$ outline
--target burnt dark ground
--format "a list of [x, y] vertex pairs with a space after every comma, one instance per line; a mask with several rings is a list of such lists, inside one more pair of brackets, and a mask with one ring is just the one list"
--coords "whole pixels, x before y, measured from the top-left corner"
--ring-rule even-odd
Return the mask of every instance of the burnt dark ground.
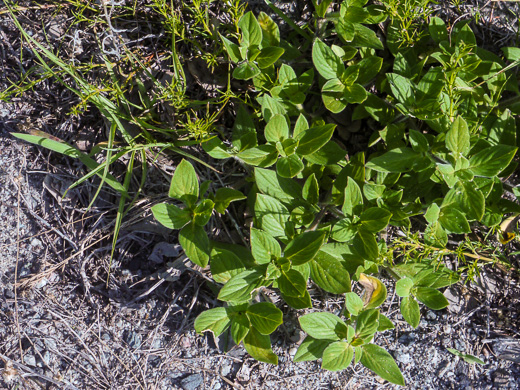
[[[395, 388], [381, 381], [359, 365], [337, 373], [322, 371], [316, 362], [293, 364], [290, 359], [303, 335], [296, 329], [297, 313], [284, 307], [284, 328], [273, 335], [274, 351], [281, 357], [278, 367], [256, 362], [240, 347], [234, 347], [227, 355], [220, 351], [211, 338], [196, 335], [193, 330], [193, 320], [201, 310], [218, 304], [202, 277], [188, 270], [157, 286], [157, 280], [141, 280], [168, 267], [167, 262], [177, 257], [176, 237], [150, 221], [149, 204], [161, 197], [167, 187], [166, 177], [151, 172], [151, 176], [161, 178], [151, 183], [141, 208], [130, 214], [122, 232], [112, 268], [109, 289], [104, 286], [109, 268], [110, 235], [114, 219], [114, 195], [107, 191], [88, 213], [84, 213], [96, 184], [82, 186], [63, 201], [58, 193], [86, 171], [75, 161], [17, 141], [9, 133], [23, 126], [32, 126], [72, 142], [85, 139], [103, 140], [104, 124], [93, 107], [78, 117], [68, 113], [79, 102], [77, 97], [54, 80], [47, 80], [8, 103], [0, 103], [0, 356], [2, 371], [0, 385], [7, 389], [173, 389], [266, 388], [333, 389]], [[520, 338], [520, 319], [518, 313], [520, 290], [518, 276], [490, 266], [483, 269], [480, 283], [457, 287], [450, 291], [453, 302], [451, 309], [435, 312], [423, 309], [421, 324], [415, 332], [401, 319], [392, 290], [382, 311], [396, 323], [396, 330], [384, 332], [376, 341], [390, 351], [396, 359], [410, 388], [425, 389], [455, 389], [520, 388], [520, 365], [497, 357], [507, 340]], [[0, 91], [34, 65], [34, 59], [27, 49], [20, 58], [20, 36], [6, 14], [0, 12]], [[67, 8], [24, 11], [26, 24], [37, 34], [41, 25], [54, 27], [59, 33], [70, 16]], [[508, 28], [497, 7], [481, 11], [491, 23], [481, 34], [483, 43], [496, 48]], [[333, 313], [340, 311], [342, 300], [315, 291], [312, 298]], [[447, 346], [481, 357], [487, 364], [472, 366], [449, 354]], [[158, 242], [168, 243], [173, 257], [149, 258]], [[88, 56], [98, 50], [96, 43], [83, 38], [83, 53]], [[446, 8], [443, 15], [454, 20], [458, 14]], [[62, 51], [75, 55], [69, 39]], [[287, 10], [291, 11], [291, 2], [285, 2]], [[18, 284], [15, 291], [15, 268]], [[471, 12], [470, 3], [464, 10]], [[518, 248], [503, 248], [512, 252]]]

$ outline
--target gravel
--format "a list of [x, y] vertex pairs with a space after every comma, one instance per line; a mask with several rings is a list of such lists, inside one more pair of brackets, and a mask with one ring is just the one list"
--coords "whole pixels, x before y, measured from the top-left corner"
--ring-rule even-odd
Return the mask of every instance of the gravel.
[[[195, 273], [183, 271], [167, 282], [160, 283], [153, 275], [166, 269], [168, 262], [182, 255], [172, 235], [159, 236], [123, 228], [117, 254], [109, 268], [110, 237], [102, 239], [110, 219], [97, 219], [96, 212], [113, 213], [113, 209], [95, 207], [91, 214], [83, 214], [88, 202], [81, 198], [88, 188], [78, 189], [79, 200], [74, 206], [61, 203], [42, 185], [49, 172], [72, 182], [84, 169], [73, 160], [57, 156], [17, 141], [10, 134], [22, 120], [28, 119], [44, 130], [65, 137], [94, 124], [101, 128], [94, 112], [71, 120], [64, 113], [78, 101], [71, 93], [59, 86], [43, 83], [36, 92], [9, 104], [0, 102], [0, 362], [0, 388], [39, 389], [223, 389], [236, 388], [259, 389], [392, 389], [396, 387], [377, 378], [359, 364], [339, 372], [322, 371], [318, 362], [293, 363], [292, 358], [305, 335], [296, 328], [298, 313], [283, 306], [286, 328], [272, 334], [273, 346], [281, 361], [277, 367], [252, 360], [242, 346], [233, 346], [226, 354], [224, 338], [215, 341], [211, 335], [196, 335], [192, 324], [198, 313], [217, 304], [213, 293]], [[374, 340], [393, 355], [411, 389], [520, 389], [520, 362], [514, 361], [520, 332], [520, 290], [518, 277], [488, 266], [480, 275], [488, 284], [469, 284], [464, 293], [459, 286], [446, 291], [452, 306], [442, 311], [423, 310], [420, 326], [415, 331], [404, 322], [396, 306], [383, 306], [382, 311], [396, 324], [396, 328], [382, 333]], [[18, 69], [19, 54], [10, 50], [19, 47], [19, 35], [8, 22], [6, 14], [0, 14], [0, 32], [5, 33], [11, 42], [0, 42], [2, 64], [8, 69]], [[471, 365], [447, 351], [448, 347], [480, 357], [486, 365]], [[71, 242], [78, 246], [97, 239], [101, 241], [87, 252], [73, 251]], [[298, 13], [304, 8], [285, 2], [287, 11]], [[9, 86], [0, 71], [0, 90]], [[38, 12], [38, 17], [52, 19], [53, 13]], [[15, 290], [15, 270], [21, 284]], [[111, 269], [109, 288], [105, 283]], [[83, 223], [84, 216], [92, 219]]]

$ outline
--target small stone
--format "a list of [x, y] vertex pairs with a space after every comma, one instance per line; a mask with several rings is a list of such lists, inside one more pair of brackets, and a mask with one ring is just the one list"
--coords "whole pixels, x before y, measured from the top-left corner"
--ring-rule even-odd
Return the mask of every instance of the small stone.
[[38, 239], [37, 238], [33, 238], [30, 243], [32, 247], [38, 247], [42, 246], [42, 242]]
[[403, 364], [409, 364], [412, 360], [410, 354], [408, 353], [397, 352], [396, 355], [396, 360], [402, 363]]
[[39, 280], [34, 286], [36, 289], [40, 289], [47, 285], [48, 281], [46, 278], [43, 278]]
[[50, 352], [46, 350], [43, 354], [42, 357], [44, 362], [48, 365], [50, 361], [51, 357], [51, 353]]
[[45, 346], [50, 350], [57, 350], [57, 345], [55, 341], [55, 340], [48, 338], [47, 337], [44, 341]]
[[191, 343], [188, 337], [182, 337], [180, 341], [181, 346], [185, 349], [187, 349], [191, 347]]
[[291, 357], [294, 357], [297, 351], [297, 348], [296, 347], [292, 347], [291, 349], [290, 347], [289, 353]]
[[36, 365], [36, 359], [34, 355], [29, 355], [29, 354], [24, 356], [24, 362], [26, 365], [35, 367]]
[[131, 348], [135, 349], [139, 349], [141, 345], [141, 341], [142, 339], [141, 335], [136, 332], [132, 331], [131, 331], [126, 335], [125, 340]]
[[231, 365], [228, 363], [223, 363], [221, 367], [221, 375], [223, 376], [227, 376], [231, 371]]
[[429, 310], [428, 311], [426, 315], [426, 318], [429, 320], [433, 320], [437, 319], [437, 317], [435, 313], [433, 311]]
[[193, 374], [181, 380], [181, 387], [185, 390], [194, 390], [198, 388], [202, 385], [203, 379], [203, 378], [201, 374]]
[[303, 333], [302, 331], [298, 330], [291, 336], [290, 335], [290, 340], [293, 342], [297, 343], [298, 342], [302, 339]]

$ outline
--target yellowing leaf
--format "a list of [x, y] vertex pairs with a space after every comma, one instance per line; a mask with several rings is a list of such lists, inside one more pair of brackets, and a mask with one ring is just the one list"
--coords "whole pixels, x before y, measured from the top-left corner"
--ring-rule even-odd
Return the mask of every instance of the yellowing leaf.
[[374, 277], [366, 275], [361, 272], [359, 279], [359, 283], [361, 283], [365, 289], [363, 300], [365, 308], [375, 308], [379, 306], [383, 303], [386, 298], [387, 294], [387, 290], [385, 285], [378, 279]]
[[518, 219], [518, 214], [513, 215], [507, 218], [500, 224], [500, 228], [497, 232], [497, 238], [503, 246], [508, 243], [516, 237], [516, 235], [513, 231], [515, 227], [516, 223]]

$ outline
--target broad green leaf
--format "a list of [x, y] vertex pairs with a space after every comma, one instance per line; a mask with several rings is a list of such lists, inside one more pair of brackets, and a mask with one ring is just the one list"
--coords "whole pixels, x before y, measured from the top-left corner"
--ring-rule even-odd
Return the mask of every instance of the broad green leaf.
[[284, 256], [291, 261], [292, 265], [301, 265], [313, 259], [316, 254], [323, 244], [325, 237], [325, 233], [321, 231], [309, 231], [298, 235], [288, 243], [284, 251]]
[[390, 85], [392, 92], [399, 102], [403, 104], [407, 107], [411, 107], [415, 103], [415, 99], [414, 86], [410, 80], [398, 74], [394, 73], [387, 73], [386, 76]]
[[316, 127], [310, 128], [301, 132], [297, 137], [297, 139], [299, 142], [296, 153], [303, 156], [311, 154], [317, 151], [327, 143], [330, 139], [335, 129], [336, 125], [332, 124], [327, 124], [327, 125]]
[[365, 58], [358, 63], [360, 70], [359, 76], [356, 81], [360, 84], [364, 85], [370, 82], [378, 73], [380, 71], [383, 64], [383, 59], [379, 57], [375, 56], [370, 56]]
[[204, 311], [195, 319], [194, 326], [195, 329], [198, 334], [201, 334], [206, 331], [211, 331], [217, 338], [225, 330], [226, 330], [230, 323], [230, 319], [227, 312], [226, 308], [219, 307]]
[[349, 343], [342, 341], [338, 341], [329, 345], [324, 351], [322, 355], [322, 363], [321, 368], [331, 371], [337, 371], [345, 369], [349, 366], [352, 361], [354, 355], [354, 351], [352, 347]]
[[356, 320], [356, 336], [360, 338], [364, 338], [368, 336], [373, 335], [377, 330], [379, 326], [379, 310], [375, 309], [368, 309], [370, 310], [365, 310], [361, 312]]
[[418, 273], [413, 277], [414, 281], [414, 285], [418, 287], [429, 287], [437, 289], [439, 288], [446, 287], [458, 282], [460, 280], [460, 276], [456, 272], [448, 270], [447, 268], [442, 268], [437, 265], [436, 264], [435, 268], [428, 268]]
[[294, 362], [311, 361], [316, 360], [322, 357], [324, 351], [331, 342], [327, 340], [321, 340], [315, 339], [310, 336], [306, 336], [306, 337], [300, 345], [293, 359]]
[[412, 129], [409, 130], [409, 135], [410, 143], [412, 147], [415, 152], [427, 152], [429, 148], [429, 144], [427, 138], [420, 132], [416, 130]]
[[256, 147], [258, 145], [257, 138], [257, 132], [253, 121], [250, 114], [244, 106], [245, 105], [240, 105], [237, 112], [235, 121], [233, 126], [232, 143], [235, 148], [241, 152], [247, 149]]
[[273, 258], [277, 258], [281, 257], [281, 248], [277, 240], [265, 232], [251, 227], [250, 239], [251, 243], [251, 251], [255, 259], [258, 264], [266, 264], [270, 262]]
[[448, 307], [449, 303], [442, 293], [437, 290], [433, 288], [427, 287], [417, 287], [415, 291], [415, 295], [419, 301], [423, 303], [431, 309], [438, 310]]
[[248, 80], [260, 74], [261, 72], [257, 65], [251, 62], [247, 61], [245, 61], [238, 65], [234, 70], [232, 74], [233, 78], [237, 79], [238, 80]]
[[414, 284], [413, 280], [409, 278], [405, 277], [398, 280], [395, 287], [396, 294], [401, 297], [407, 297], [410, 295], [410, 291]]
[[344, 96], [346, 92], [346, 87], [339, 79], [335, 78], [330, 80], [329, 80], [323, 85], [322, 90], [322, 99], [325, 106], [328, 110], [335, 114], [339, 113], [345, 109], [347, 104], [345, 100]]
[[331, 238], [339, 242], [351, 243], [355, 237], [358, 231], [358, 225], [353, 223], [351, 219], [347, 217], [339, 220], [333, 227], [331, 233]]
[[200, 226], [204, 226], [208, 223], [213, 211], [215, 205], [213, 201], [209, 199], [205, 199], [197, 205], [193, 211], [193, 222]]
[[230, 204], [232, 202], [245, 199], [246, 198], [243, 193], [237, 190], [230, 188], [219, 188], [216, 192], [214, 201], [215, 205], [215, 209], [219, 214], [224, 214], [227, 208]]
[[272, 350], [270, 337], [267, 335], [263, 335], [256, 330], [255, 328], [251, 328], [246, 336], [243, 341], [244, 346], [247, 352], [255, 359], [262, 362], [273, 364], [278, 364], [278, 358]]
[[456, 183], [454, 187], [446, 194], [444, 201], [448, 206], [453, 203], [463, 211], [470, 220], [475, 220], [480, 221], [484, 215], [485, 209], [485, 199], [482, 193], [476, 186], [474, 182], [462, 180]]
[[251, 269], [242, 272], [232, 277], [219, 292], [218, 299], [223, 301], [240, 303], [249, 301], [252, 297], [253, 293], [262, 286], [264, 285], [265, 281], [264, 275], [259, 270]]
[[349, 176], [348, 180], [344, 195], [344, 202], [342, 208], [342, 212], [346, 215], [350, 216], [355, 215], [359, 215], [361, 212], [363, 204], [363, 196], [360, 188], [356, 181]]
[[278, 174], [282, 177], [287, 178], [291, 178], [299, 174], [304, 169], [304, 165], [300, 158], [295, 153], [286, 157], [280, 157], [277, 162], [276, 166], [276, 170]]
[[353, 83], [355, 84], [345, 86], [345, 89], [343, 97], [345, 101], [351, 104], [359, 104], [363, 102], [368, 98], [368, 94], [364, 87], [358, 83]]
[[428, 208], [424, 216], [427, 222], [431, 224], [435, 223], [438, 219], [440, 214], [440, 210], [439, 206], [435, 203], [432, 203]]
[[457, 234], [467, 233], [471, 232], [469, 224], [464, 214], [452, 205], [447, 206], [442, 208], [439, 215], [439, 222], [441, 223], [442, 227], [449, 231], [449, 232]]
[[212, 276], [215, 282], [225, 284], [234, 276], [246, 270], [245, 267], [241, 259], [231, 251], [220, 248], [213, 248], [211, 252], [211, 259], [210, 268]]
[[182, 228], [179, 233], [179, 242], [184, 250], [187, 257], [194, 263], [203, 268], [206, 267], [209, 261], [210, 251], [210, 246], [208, 236], [202, 227], [193, 223], [190, 223]]
[[361, 273], [359, 278], [359, 282], [365, 289], [364, 293], [363, 298], [364, 305], [366, 309], [375, 308], [379, 306], [383, 303], [386, 298], [387, 294], [387, 290], [385, 285], [378, 279], [372, 276], [366, 275]]
[[347, 153], [346, 150], [341, 147], [334, 140], [330, 140], [318, 150], [311, 154], [305, 155], [305, 159], [312, 164], [320, 165], [322, 166], [333, 165], [337, 163], [342, 160], [344, 160]]
[[359, 255], [368, 260], [375, 260], [379, 255], [379, 249], [374, 234], [365, 230], [359, 230], [355, 236], [352, 244], [354, 249]]
[[300, 114], [297, 119], [294, 128], [293, 133], [293, 137], [297, 137], [299, 134], [308, 129], [309, 129], [309, 125], [307, 120], [303, 114]]
[[207, 141], [200, 143], [206, 153], [213, 158], [218, 159], [224, 159], [232, 157], [232, 154], [228, 150], [228, 149], [224, 144], [219, 138], [215, 136]]
[[280, 177], [275, 171], [268, 169], [264, 169], [256, 167], [254, 171], [255, 173], [255, 181], [258, 188], [262, 193], [270, 196], [287, 203], [299, 198], [301, 193], [301, 187], [296, 182], [296, 181]]
[[231, 334], [236, 345], [240, 344], [249, 332], [251, 325], [249, 320], [246, 315], [242, 312], [237, 312], [239, 313], [234, 314], [231, 321]]
[[237, 63], [241, 61], [243, 59], [241, 54], [240, 51], [239, 46], [223, 36], [219, 33], [219, 35], [224, 44], [224, 46], [230, 58], [233, 63]]
[[280, 34], [278, 25], [272, 20], [270, 16], [265, 13], [266, 12], [261, 11], [258, 16], [258, 22], [262, 30], [263, 39], [262, 40], [262, 47], [273, 46], [278, 46], [280, 42]]
[[340, 318], [333, 314], [325, 312], [318, 312], [314, 313], [310, 313], [300, 317], [299, 320], [301, 327], [308, 335], [316, 339], [323, 340], [340, 340], [347, 337], [347, 333], [348, 329], [347, 326]]
[[281, 276], [277, 280], [278, 286], [280, 290], [284, 296], [299, 298], [297, 297], [303, 297], [306, 291], [306, 281], [302, 274], [298, 271], [294, 269], [290, 269], [287, 271], [282, 271]]
[[470, 135], [467, 123], [460, 115], [454, 121], [450, 129], [446, 135], [446, 146], [454, 155], [457, 158], [461, 156], [465, 156], [469, 153], [470, 147]]
[[412, 169], [414, 163], [421, 155], [413, 150], [413, 149], [405, 147], [400, 147], [389, 151], [380, 156], [371, 159], [365, 166], [379, 172], [393, 172], [397, 173], [406, 172]]
[[191, 219], [190, 212], [186, 209], [181, 209], [174, 205], [162, 203], [154, 205], [151, 209], [155, 219], [160, 223], [166, 227], [170, 229], [180, 229], [188, 223]]
[[311, 308], [312, 304], [309, 292], [308, 293], [307, 289], [302, 297], [293, 297], [287, 296], [282, 293], [280, 294], [283, 299], [287, 304], [293, 308], [298, 310], [302, 309]]
[[303, 187], [302, 192], [302, 197], [307, 201], [312, 204], [318, 204], [319, 198], [319, 186], [318, 182], [314, 173], [312, 173], [307, 179]]
[[354, 47], [363, 47], [370, 48], [378, 50], [383, 50], [384, 46], [377, 36], [375, 32], [369, 28], [359, 23], [354, 23], [353, 25], [355, 29], [355, 36], [353, 41]]
[[454, 42], [456, 46], [462, 42], [467, 45], [471, 45], [476, 46], [476, 41], [474, 33], [468, 25], [468, 21], [467, 20], [456, 23], [452, 30], [452, 34], [454, 37]]
[[183, 159], [177, 167], [173, 175], [168, 195], [172, 198], [178, 199], [192, 206], [197, 200], [199, 196], [199, 182], [195, 170], [190, 162]]
[[259, 333], [264, 334], [270, 334], [275, 331], [277, 327], [283, 323], [283, 315], [282, 311], [273, 304], [269, 302], [261, 302], [252, 305], [248, 307], [246, 313], [252, 325]]
[[285, 50], [280, 47], [271, 46], [267, 47], [264, 47], [256, 58], [256, 60], [260, 69], [264, 69], [274, 64], [283, 54]]
[[353, 292], [348, 292], [345, 296], [345, 306], [348, 312], [352, 315], [357, 316], [364, 306], [363, 300], [355, 293]]
[[374, 344], [362, 345], [363, 353], [360, 361], [363, 365], [374, 372], [382, 378], [392, 383], [404, 386], [405, 382], [403, 377], [397, 365], [391, 355], [384, 349]]
[[286, 119], [283, 115], [276, 114], [271, 117], [265, 128], [265, 136], [267, 141], [275, 143], [275, 142], [283, 140], [289, 138], [289, 127]]
[[264, 94], [258, 97], [257, 96], [257, 100], [261, 105], [261, 109], [264, 120], [268, 121], [272, 115], [278, 114], [285, 115], [287, 114], [287, 109], [285, 104], [282, 98], [278, 97], [274, 97], [267, 94]]
[[262, 31], [260, 25], [255, 17], [251, 11], [249, 11], [240, 18], [238, 25], [242, 33], [242, 37], [241, 46], [250, 47], [256, 45], [260, 45], [262, 41]]
[[447, 348], [448, 351], [453, 354], [462, 358], [462, 359], [468, 363], [473, 364], [477, 363], [478, 364], [484, 365], [486, 363], [485, 362], [478, 358], [472, 355], [464, 353], [452, 348]]
[[340, 58], [333, 52], [331, 48], [318, 38], [314, 42], [312, 50], [312, 59], [315, 66], [321, 76], [328, 80], [339, 77], [341, 75], [345, 68]]
[[[427, 102], [431, 101], [438, 98], [442, 91], [445, 87], [445, 80], [442, 67], [435, 67], [429, 69], [427, 73], [425, 74], [417, 85], [416, 94], [417, 99], [418, 97], [418, 104], [423, 105], [426, 109], [428, 106]], [[430, 117], [432, 117], [434, 113], [430, 112]]]
[[439, 43], [442, 41], [448, 41], [448, 34], [446, 26], [444, 22], [441, 18], [437, 17], [432, 17], [430, 20], [429, 27], [429, 31], [431, 36], [435, 43]]
[[386, 228], [392, 216], [392, 213], [385, 209], [377, 207], [367, 208], [361, 215], [360, 218], [361, 225], [368, 231], [373, 233], [378, 232]]
[[348, 21], [346, 21], [342, 18], [340, 18], [340, 19], [336, 25], [336, 29], [338, 34], [340, 38], [346, 42], [350, 42], [353, 41], [356, 32], [354, 23], [352, 23]]
[[286, 207], [281, 202], [274, 198], [263, 194], [257, 194], [254, 210], [255, 210], [255, 216], [258, 221], [261, 228], [274, 237], [285, 237], [285, 225], [289, 218], [290, 214]]
[[325, 291], [335, 294], [341, 294], [351, 291], [351, 286], [350, 275], [341, 262], [335, 257], [323, 251], [318, 251], [314, 258], [310, 263], [312, 280]]
[[346, 68], [345, 70], [340, 77], [341, 83], [345, 85], [345, 86], [349, 86], [353, 85], [356, 81], [359, 75], [360, 71], [360, 67], [356, 64], [357, 65], [352, 65]]
[[401, 299], [400, 310], [403, 317], [413, 328], [417, 328], [419, 324], [421, 316], [420, 313], [419, 305], [415, 299], [411, 296], [408, 296]]
[[318, 1], [314, 0], [313, 3], [314, 6], [317, 14], [320, 18], [324, 18], [329, 7], [332, 2], [332, 0], [321, 0], [318, 4]]
[[482, 150], [474, 155], [469, 160], [470, 164], [469, 168], [474, 175], [479, 176], [493, 177], [497, 175], [508, 166], [511, 161], [516, 154], [517, 148], [509, 145], [497, 145]]
[[[81, 162], [91, 170], [98, 169], [100, 165], [86, 154], [63, 141], [49, 135], [39, 130], [38, 135], [19, 133], [9, 133], [17, 138], [24, 140], [33, 144], [42, 146], [52, 151], [71, 157], [79, 159]], [[126, 190], [122, 184], [118, 182], [116, 178], [112, 174], [108, 173], [104, 179], [106, 183], [114, 189], [122, 194], [126, 194]], [[96, 174], [103, 179], [103, 172], [101, 171]]]
[[244, 246], [236, 244], [232, 244], [218, 241], [211, 240], [210, 242], [212, 249], [217, 251], [221, 249], [226, 250], [231, 252], [240, 259], [242, 263], [248, 267], [255, 265], [255, 261], [251, 253], [250, 249]]
[[380, 313], [379, 316], [379, 325], [377, 331], [380, 332], [391, 329], [394, 329], [395, 327], [391, 320], [387, 317], [384, 315]]

